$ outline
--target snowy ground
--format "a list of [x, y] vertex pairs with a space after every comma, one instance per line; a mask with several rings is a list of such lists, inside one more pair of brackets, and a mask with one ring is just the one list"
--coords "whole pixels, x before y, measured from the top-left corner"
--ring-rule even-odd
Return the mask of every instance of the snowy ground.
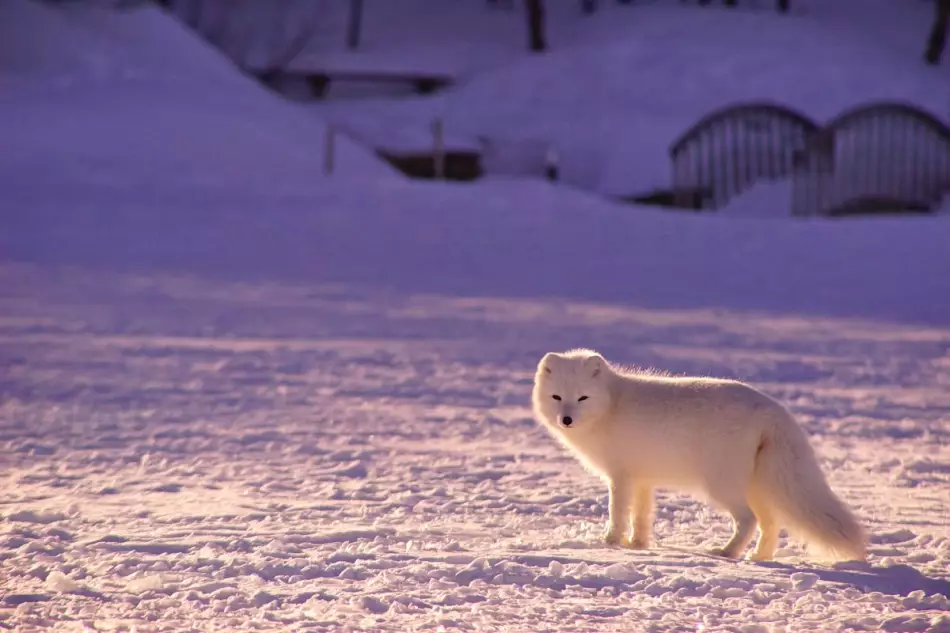
[[[385, 630], [697, 630], [947, 630], [950, 604], [950, 395], [950, 305], [937, 270], [947, 269], [946, 218], [797, 223], [680, 215], [616, 205], [544, 183], [495, 182], [471, 186], [394, 183], [359, 189], [344, 181], [317, 193], [278, 189], [90, 184], [61, 179], [56, 183], [8, 182], [0, 248], [10, 258], [0, 266], [0, 352], [10, 367], [0, 383], [3, 469], [0, 576], [3, 622], [15, 630], [69, 630], [85, 622], [104, 630]], [[873, 534], [870, 565], [821, 566], [785, 542], [777, 564], [730, 563], [701, 554], [728, 536], [729, 520], [693, 500], [665, 494], [657, 516], [658, 545], [648, 553], [613, 550], [600, 544], [606, 492], [534, 424], [528, 409], [531, 373], [541, 353], [581, 344], [624, 362], [749, 380], [789, 403], [811, 434], [834, 486], [855, 509]]]
[[[754, 317], [719, 311], [661, 311], [579, 303], [381, 296], [307, 284], [213, 282], [196, 276], [130, 275], [7, 264], [0, 269], [0, 348], [10, 367], [2, 384], [3, 521], [0, 525], [0, 623], [17, 631], [75, 630], [83, 624], [100, 630], [477, 630], [524, 631], [654, 630], [817, 631], [845, 630], [950, 631], [950, 597], [949, 331], [822, 319]], [[606, 502], [604, 490], [534, 424], [526, 407], [533, 365], [543, 351], [581, 343], [598, 346], [612, 357], [665, 368], [746, 378], [787, 401], [810, 432], [833, 484], [873, 533], [870, 563], [820, 567], [787, 542], [775, 564], [723, 562], [700, 553], [727, 538], [728, 520], [689, 498], [664, 494], [657, 514], [657, 545], [647, 553], [609, 549], [599, 542]]]
[[[260, 90], [152, 10], [115, 15], [62, 13], [24, 0], [7, 0], [0, 11], [0, 129], [0, 477], [0, 629], [16, 631], [572, 631], [950, 631], [950, 305], [946, 217], [835, 222], [696, 216], [614, 204], [572, 188], [536, 181], [490, 180], [469, 186], [404, 182], [357, 145], [343, 143], [335, 177], [320, 177], [322, 125]], [[544, 351], [592, 346], [617, 361], [749, 380], [787, 403], [808, 429], [833, 486], [866, 522], [873, 540], [869, 564], [822, 565], [785, 540], [776, 563], [727, 562], [701, 554], [727, 538], [728, 519], [689, 497], [663, 494], [656, 517], [657, 545], [645, 553], [606, 548], [599, 539], [606, 513], [606, 493], [529, 418], [531, 372]]]

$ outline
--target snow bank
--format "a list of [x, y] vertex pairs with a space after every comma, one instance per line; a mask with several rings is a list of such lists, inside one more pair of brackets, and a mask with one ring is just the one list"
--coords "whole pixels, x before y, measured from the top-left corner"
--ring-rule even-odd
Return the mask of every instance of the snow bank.
[[74, 26], [62, 13], [42, 3], [29, 0], [8, 0], [0, 6], [0, 41], [4, 42], [0, 50], [0, 86], [5, 86], [15, 80], [22, 80], [65, 83], [80, 75], [86, 80], [121, 73], [123, 60], [109, 44]]
[[[669, 147], [673, 140], [708, 112], [737, 102], [770, 100], [798, 109], [820, 123], [860, 103], [876, 100], [904, 100], [944, 116], [950, 103], [950, 86], [943, 76], [920, 62], [918, 50], [908, 53], [908, 40], [918, 26], [913, 44], [917, 49], [930, 17], [925, 7], [896, 7], [880, 2], [868, 2], [868, 18], [855, 18], [853, 7], [842, 1], [803, 8], [808, 13], [783, 16], [770, 11], [733, 11], [665, 3], [629, 7], [603, 2], [601, 12], [587, 19], [561, 6], [551, 14], [552, 50], [542, 56], [510, 55], [509, 63], [487, 70], [476, 55], [469, 62], [481, 71], [445, 93], [424, 99], [371, 99], [319, 102], [310, 107], [331, 119], [341, 121], [374, 145], [417, 150], [430, 147], [429, 123], [434, 116], [445, 118], [447, 133], [461, 137], [534, 138], [554, 143], [564, 161], [561, 172], [565, 182], [598, 192], [625, 195], [668, 187], [670, 179]], [[359, 54], [361, 60], [404, 57], [415, 58], [416, 44], [389, 39]], [[484, 57], [508, 45], [508, 33], [496, 24], [499, 41], [491, 39], [485, 25], [474, 33], [481, 34]], [[414, 15], [436, 35], [454, 32], [435, 13]], [[339, 55], [312, 59], [315, 65], [345, 64]], [[497, 20], [497, 13], [482, 9], [482, 21]]]
[[[950, 303], [937, 270], [947, 269], [946, 217], [839, 222], [810, 221], [765, 223], [747, 219], [652, 210], [604, 201], [566, 185], [495, 179], [472, 185], [409, 183], [389, 175], [373, 157], [341, 141], [338, 176], [321, 179], [321, 128], [240, 76], [218, 55], [182, 33], [172, 20], [151, 7], [119, 14], [75, 8], [63, 13], [20, 0], [3, 5], [4, 17], [30, 20], [40, 37], [23, 49], [44, 54], [42, 67], [73, 72], [73, 84], [57, 85], [41, 72], [0, 96], [5, 148], [0, 164], [5, 175], [0, 244], [8, 259], [144, 270], [172, 269], [231, 278], [264, 277], [381, 285], [401, 292], [577, 298], [660, 307], [719, 307], [948, 323]], [[645, 149], [676, 102], [682, 115], [705, 90], [686, 81], [675, 99], [659, 88], [660, 69], [654, 71], [653, 93], [601, 70], [623, 62], [633, 69], [666, 59], [665, 73], [687, 72], [694, 64], [702, 68], [694, 79], [709, 89], [716, 67], [737, 87], [744, 74], [729, 66], [702, 66], [698, 48], [686, 46], [676, 55], [666, 43], [687, 13], [654, 9], [642, 13], [644, 36], [525, 61], [444, 97], [443, 106], [483, 97], [511, 123], [530, 101], [552, 132], [602, 124], [603, 118], [580, 119], [567, 112], [597, 100], [606, 115], [627, 111], [642, 131], [643, 143], [604, 145], [635, 152], [628, 168], [633, 175], [652, 155]], [[97, 83], [75, 67], [59, 64], [89, 46], [126, 52], [121, 61], [135, 76], [110, 76]], [[747, 202], [760, 214], [786, 215], [787, 197], [766, 189]], [[590, 96], [555, 90], [562, 66], [589, 77]], [[728, 18], [752, 33], [765, 15], [737, 13]], [[533, 100], [503, 102], [521, 86]], [[163, 45], [176, 50], [165, 69], [158, 52]], [[595, 178], [596, 152], [582, 162]], [[797, 33], [791, 20], [776, 35]], [[886, 90], [911, 90], [913, 79]], [[764, 73], [762, 59], [746, 62]], [[195, 74], [187, 75], [188, 59], [194, 59]], [[708, 45], [726, 54], [723, 42]]]
[[64, 264], [86, 264], [126, 270], [185, 270], [230, 278], [269, 278], [379, 285], [403, 293], [571, 298], [660, 307], [715, 307], [943, 323], [950, 323], [950, 303], [944, 279], [934, 271], [948, 269], [950, 256], [946, 246], [947, 216], [831, 222], [826, 220], [774, 221], [672, 212], [610, 203], [567, 187], [513, 180], [495, 180], [476, 185], [420, 184], [397, 181], [356, 186], [336, 181], [316, 191], [235, 186], [223, 187], [73, 186], [68, 183], [36, 187], [24, 182], [6, 189], [9, 208], [0, 218], [3, 250], [13, 259]]
[[[229, 61], [187, 32], [173, 19], [151, 6], [119, 12], [85, 6], [58, 10], [25, 0], [13, 0], [0, 6], [1, 36], [10, 36], [0, 66], [0, 122], [5, 150], [0, 157], [0, 168], [12, 177], [42, 182], [62, 177], [103, 181], [150, 181], [187, 180], [198, 182], [249, 180], [263, 184], [289, 182], [302, 186], [314, 184], [322, 174], [324, 125], [271, 95], [236, 70]], [[373, 155], [340, 137], [337, 144], [336, 168], [340, 171], [384, 177], [394, 173]]]

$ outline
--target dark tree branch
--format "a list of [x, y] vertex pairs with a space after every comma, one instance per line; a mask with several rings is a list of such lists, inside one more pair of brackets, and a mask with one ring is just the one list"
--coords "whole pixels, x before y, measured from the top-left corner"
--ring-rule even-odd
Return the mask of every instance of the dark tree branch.
[[950, 0], [934, 0], [935, 7], [934, 20], [929, 35], [925, 52], [925, 58], [928, 63], [935, 65], [939, 62], [946, 44], [948, 29], [950, 26]]

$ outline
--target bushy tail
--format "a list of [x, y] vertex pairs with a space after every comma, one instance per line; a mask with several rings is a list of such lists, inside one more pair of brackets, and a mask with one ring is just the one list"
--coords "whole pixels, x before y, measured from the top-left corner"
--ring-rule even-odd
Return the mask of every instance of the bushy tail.
[[850, 511], [829, 487], [806, 435], [788, 412], [782, 411], [789, 418], [781, 420], [764, 438], [756, 459], [755, 480], [757, 491], [772, 507], [783, 525], [810, 544], [817, 545], [839, 560], [866, 560], [867, 539], [864, 530]]

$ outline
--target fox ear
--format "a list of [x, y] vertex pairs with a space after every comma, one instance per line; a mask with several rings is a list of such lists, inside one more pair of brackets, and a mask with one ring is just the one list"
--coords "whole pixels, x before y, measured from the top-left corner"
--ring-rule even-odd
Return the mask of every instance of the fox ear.
[[542, 371], [547, 374], [552, 374], [552, 365], [556, 364], [556, 359], [558, 358], [557, 354], [552, 352], [544, 355], [539, 364], [538, 369], [538, 373], [541, 373]]
[[590, 377], [598, 377], [607, 366], [606, 361], [600, 354], [594, 354], [584, 360], [584, 365], [590, 372]]

